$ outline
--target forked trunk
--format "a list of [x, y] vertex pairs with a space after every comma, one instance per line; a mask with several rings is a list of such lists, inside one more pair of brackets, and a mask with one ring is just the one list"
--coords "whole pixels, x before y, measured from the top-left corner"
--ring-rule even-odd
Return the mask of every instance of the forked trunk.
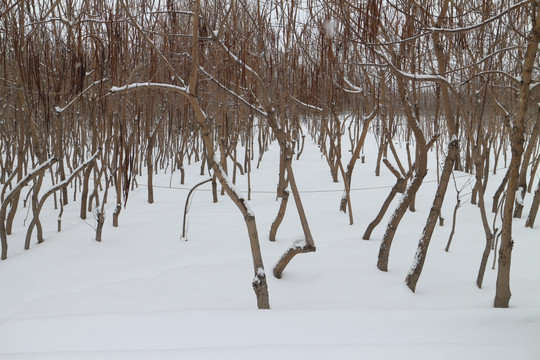
[[53, 156], [43, 163], [38, 166], [32, 171], [29, 172], [26, 176], [22, 178], [7, 196], [0, 206], [0, 239], [2, 251], [0, 259], [4, 261], [7, 257], [7, 253], [8, 247], [7, 240], [6, 221], [7, 207], [12, 201], [15, 197], [20, 195], [21, 189], [38, 176], [42, 172], [49, 168], [53, 164], [57, 161]]
[[493, 213], [497, 213], [499, 206], [499, 200], [501, 195], [506, 187], [506, 185], [508, 182], [509, 172], [509, 168], [495, 193], [493, 197], [492, 210]]
[[430, 210], [426, 224], [423, 231], [411, 269], [408, 274], [405, 281], [408, 287], [414, 292], [423, 268], [427, 254], [428, 249], [433, 232], [440, 214], [445, 195], [452, 171], [459, 152], [459, 140], [453, 140], [448, 147], [448, 153], [444, 165], [440, 181], [438, 186], [433, 204]]
[[371, 236], [372, 232], [375, 228], [380, 222], [384, 216], [396, 194], [404, 192], [406, 187], [406, 179], [401, 177], [397, 179], [396, 184], [392, 188], [390, 193], [383, 204], [378, 214], [374, 220], [369, 224], [363, 236], [363, 240], [369, 240]]
[[275, 241], [276, 239], [276, 235], [279, 227], [281, 223], [284, 218], [288, 201], [289, 197], [289, 192], [285, 190], [284, 190], [281, 195], [281, 201], [279, 210], [275, 219], [271, 226], [270, 230], [269, 239], [271, 241]]
[[296, 243], [288, 249], [275, 266], [273, 271], [275, 278], [281, 278], [282, 273], [292, 258], [296, 255], [302, 253], [315, 252], [316, 248], [313, 240], [305, 212], [301, 201], [290, 162], [287, 162], [287, 169], [288, 177], [293, 195], [300, 219], [304, 234], [305, 239], [299, 243]]

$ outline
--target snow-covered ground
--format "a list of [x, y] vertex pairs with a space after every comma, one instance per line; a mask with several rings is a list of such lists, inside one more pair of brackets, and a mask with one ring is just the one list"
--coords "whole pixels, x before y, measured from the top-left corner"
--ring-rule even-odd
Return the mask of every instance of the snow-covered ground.
[[[407, 212], [394, 239], [388, 272], [382, 273], [376, 267], [378, 249], [388, 218], [400, 197], [396, 199], [368, 242], [361, 239], [367, 225], [372, 221], [395, 180], [385, 168], [379, 178], [374, 175], [376, 146], [371, 140], [366, 148], [366, 164], [357, 164], [353, 179], [352, 203], [355, 225], [348, 225], [348, 216], [338, 211], [343, 183], [332, 183], [328, 168], [317, 147], [308, 140], [302, 158], [295, 163], [296, 177], [318, 251], [295, 257], [279, 280], [270, 275], [273, 265], [293, 242], [303, 237], [292, 197], [276, 243], [268, 242], [268, 233], [280, 203], [275, 201], [278, 153], [276, 144], [265, 154], [260, 169], [252, 171], [252, 207], [255, 213], [268, 280], [271, 310], [257, 310], [252, 286], [253, 271], [246, 229], [241, 214], [225, 195], [216, 205], [211, 202], [210, 183], [200, 187], [190, 207], [187, 241], [181, 240], [183, 207], [189, 187], [207, 178], [199, 175], [199, 163], [187, 167], [186, 185], [179, 185], [180, 173], [169, 173], [155, 178], [155, 204], [146, 203], [145, 177], [137, 178], [140, 186], [130, 194], [126, 209], [122, 210], [118, 229], [110, 224], [115, 197], [111, 191], [102, 243], [94, 242], [93, 218], [84, 222], [78, 218], [78, 203], [71, 202], [64, 210], [62, 233], [56, 233], [57, 212], [47, 205], [42, 218], [46, 242], [23, 251], [26, 209], [20, 209], [9, 243], [8, 259], [0, 263], [0, 359], [399, 359], [540, 359], [540, 237], [539, 224], [533, 230], [523, 227], [532, 196], [527, 194], [523, 219], [515, 220], [511, 283], [513, 295], [510, 309], [493, 309], [496, 271], [491, 270], [492, 256], [481, 291], [475, 282], [485, 240], [478, 209], [468, 201], [459, 209], [456, 233], [449, 253], [445, 252], [455, 200], [454, 184], [450, 185], [443, 211], [445, 226], [436, 228], [416, 295], [404, 285], [436, 188], [435, 161], [418, 195], [415, 213]], [[487, 208], [491, 209], [491, 197], [505, 171], [491, 176], [486, 196]], [[468, 174], [456, 173], [458, 189], [471, 180]], [[247, 190], [245, 177], [238, 179], [237, 188]], [[461, 194], [471, 193], [469, 186]]]

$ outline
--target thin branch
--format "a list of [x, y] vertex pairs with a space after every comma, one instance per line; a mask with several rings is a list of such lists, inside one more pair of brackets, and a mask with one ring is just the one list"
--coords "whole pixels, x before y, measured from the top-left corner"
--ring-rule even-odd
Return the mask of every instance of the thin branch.
[[498, 19], [508, 13], [520, 7], [536, 1], [538, 0], [525, 0], [515, 4], [509, 7], [500, 13], [493, 16], [480, 23], [464, 27], [451, 29], [449, 28], [441, 28], [433, 27], [424, 29], [432, 33], [458, 34], [471, 31], [477, 29], [486, 25]]

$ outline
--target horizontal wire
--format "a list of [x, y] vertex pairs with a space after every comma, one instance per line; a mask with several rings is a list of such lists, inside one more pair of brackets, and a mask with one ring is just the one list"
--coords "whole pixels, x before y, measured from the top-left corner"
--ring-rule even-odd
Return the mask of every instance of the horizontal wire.
[[[300, 190], [299, 193], [324, 193], [343, 192], [345, 189], [322, 189], [318, 190]], [[385, 186], [377, 186], [371, 187], [353, 188], [349, 190], [352, 191], [356, 191], [375, 190], [380, 189], [391, 188], [395, 185], [387, 185]], [[192, 188], [188, 187], [166, 186], [160, 185], [153, 185], [154, 188], [158, 188], [180, 190], [184, 190], [188, 191]], [[277, 190], [251, 190], [251, 193], [270, 194], [275, 194]], [[472, 174], [463, 174], [465, 175], [455, 176], [455, 178], [461, 178], [475, 176]], [[433, 180], [423, 181], [423, 183], [433, 183], [439, 181], [436, 179]], [[209, 189], [198, 189], [198, 191], [202, 191], [209, 192], [213, 190]], [[147, 184], [137, 183], [137, 185], [142, 186], [148, 186]], [[248, 190], [239, 190], [242, 192], [248, 192]], [[496, 170], [501, 170], [505, 168], [500, 168]]]

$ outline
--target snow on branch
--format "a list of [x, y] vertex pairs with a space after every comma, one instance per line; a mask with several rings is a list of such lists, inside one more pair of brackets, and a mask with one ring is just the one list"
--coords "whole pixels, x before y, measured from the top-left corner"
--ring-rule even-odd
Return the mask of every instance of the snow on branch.
[[525, 0], [518, 3], [512, 5], [503, 11], [491, 17], [480, 23], [464, 27], [451, 29], [449, 28], [440, 28], [434, 27], [423, 29], [431, 32], [437, 33], [456, 34], [470, 31], [484, 26], [494, 21], [508, 13], [520, 7], [536, 1], [537, 0]]
[[11, 191], [7, 194], [4, 202], [9, 203], [14, 194], [16, 193], [29, 182], [34, 178], [37, 173], [46, 169], [58, 160], [53, 156], [47, 160], [28, 172], [26, 176], [25, 176], [15, 185]]
[[441, 82], [446, 84], [452, 90], [455, 94], [456, 92], [451, 83], [443, 76], [436, 74], [429, 74], [409, 73], [402, 70], [398, 68], [381, 52], [375, 49], [374, 51], [381, 57], [382, 57], [387, 64], [392, 70], [395, 74], [405, 79], [416, 81], [429, 82]]
[[75, 24], [67, 19], [60, 17], [54, 17], [52, 18], [44, 19], [39, 21], [33, 22], [26, 24], [27, 27], [38, 25], [40, 25], [51, 22], [59, 22], [63, 23], [66, 27], [72, 28]]
[[154, 11], [144, 12], [145, 15], [166, 15], [175, 14], [191, 16], [195, 14], [194, 13], [193, 11], [179, 10], [167, 10], [165, 11]]
[[348, 78], [344, 77], [343, 76], [344, 83], [351, 89], [342, 88], [346, 93], [353, 94], [362, 94], [363, 92], [363, 90], [353, 84], [352, 83]]
[[204, 74], [213, 82], [219, 87], [240, 101], [253, 110], [259, 114], [264, 117], [268, 117], [268, 113], [262, 109], [250, 103], [241, 96], [223, 84], [213, 76], [204, 69], [203, 67], [199, 66], [199, 70]]
[[519, 84], [520, 83], [520, 79], [511, 75], [508, 73], [503, 71], [495, 70], [490, 70], [486, 71], [480, 72], [479, 73], [468, 79], [464, 82], [460, 84], [463, 85], [469, 82], [473, 79], [480, 76], [488, 74], [497, 74], [502, 75]]
[[108, 77], [103, 79], [99, 80], [98, 80], [94, 82], [81, 92], [66, 105], [64, 107], [60, 107], [56, 106], [55, 110], [59, 115], [63, 112], [73, 104], [93, 87], [95, 86], [109, 81]]
[[132, 15], [124, 0], [119, 0], [126, 13], [128, 17], [131, 24], [142, 34], [144, 38], [156, 52], [174, 76], [180, 81], [182, 86], [186, 85], [185, 84], [182, 78], [178, 74], [172, 65], [158, 48], [155, 44], [147, 35], [143, 30], [136, 20]]
[[45, 200], [49, 195], [62, 188], [68, 185], [72, 181], [74, 177], [90, 164], [94, 161], [101, 151], [101, 147], [87, 160], [81, 164], [68, 176], [62, 181], [57, 183], [45, 192], [40, 202], [40, 207], [42, 206]]
[[232, 52], [225, 44], [225, 43], [218, 38], [220, 32], [216, 31], [213, 31], [210, 36], [213, 41], [218, 44], [220, 48], [226, 52], [228, 56], [236, 62], [240, 66], [246, 71], [254, 77], [260, 88], [262, 96], [263, 94], [262, 104], [267, 113], [274, 109], [272, 109], [272, 103], [261, 78], [257, 72]]
[[496, 106], [504, 115], [503, 119], [506, 126], [513, 127], [512, 120], [510, 114], [506, 109], [497, 99], [490, 90], [491, 99], [492, 98], [494, 102], [494, 103]]
[[183, 86], [179, 86], [163, 83], [156, 83], [149, 82], [145, 83], [133, 83], [118, 87], [119, 86], [112, 86], [110, 90], [111, 93], [127, 92], [138, 89], [148, 88], [166, 90], [170, 91], [177, 92], [185, 96], [189, 96], [188, 87]]
[[539, 80], [535, 80], [534, 83], [535, 84], [530, 85], [530, 91], [532, 91], [537, 87], [540, 85], [540, 81]]
[[235, 196], [230, 196], [232, 200], [236, 197], [243, 206], [247, 216], [255, 218], [255, 214], [253, 210], [250, 205], [248, 200], [244, 198], [242, 194], [232, 182], [224, 171], [220, 164], [220, 160], [215, 153], [213, 160], [220, 174], [219, 174], [218, 178], [224, 181], [226, 190]]
[[455, 69], [449, 70], [443, 73], [446, 74], [444, 75], [467, 69], [471, 67], [476, 66], [482, 63], [496, 55], [500, 54], [500, 53], [517, 49], [521, 48], [518, 46], [512, 46], [506, 48], [500, 49], [492, 53], [487, 55], [474, 63], [468, 64]]
[[323, 112], [323, 109], [319, 107], [305, 103], [296, 98], [289, 94], [288, 95], [289, 97], [297, 103], [303, 107], [309, 110], [311, 110], [319, 112]]

